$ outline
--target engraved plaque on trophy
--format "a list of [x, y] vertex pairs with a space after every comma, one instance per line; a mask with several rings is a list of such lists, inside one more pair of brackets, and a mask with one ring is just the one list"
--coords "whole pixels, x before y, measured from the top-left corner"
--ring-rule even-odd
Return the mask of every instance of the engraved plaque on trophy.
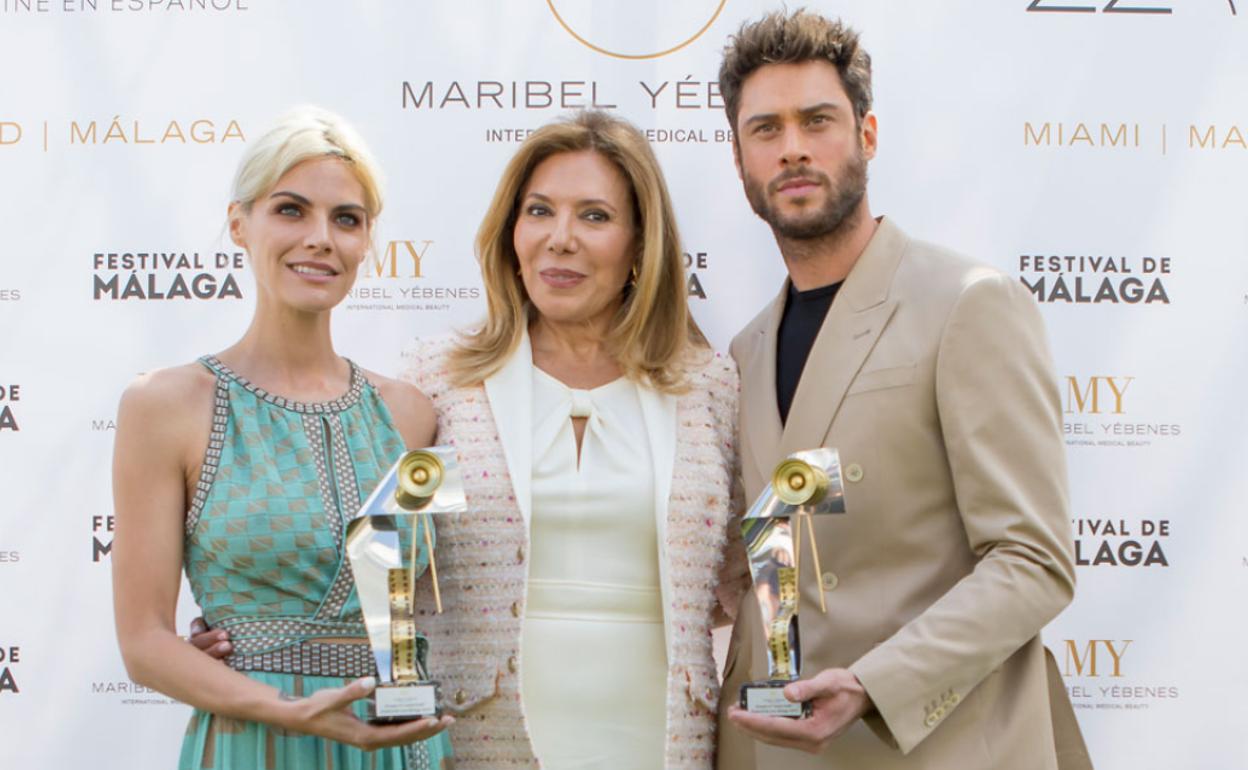
[[846, 512], [838, 452], [834, 449], [822, 448], [795, 452], [778, 465], [768, 486], [749, 509], [741, 524], [755, 595], [761, 609], [767, 644], [768, 680], [744, 683], [740, 692], [741, 709], [760, 714], [798, 718], [810, 715], [810, 703], [792, 703], [783, 694], [783, 688], [800, 676], [801, 659], [798, 621], [801, 567], [801, 530], [805, 524], [822, 608], [826, 611], [820, 575], [821, 571], [811, 516]]
[[414, 614], [414, 598], [417, 575], [425, 568], [420, 553], [426, 554], [437, 611], [442, 611], [434, 548], [433, 515], [466, 511], [465, 495], [454, 449], [446, 446], [408, 451], [387, 473], [347, 528], [347, 553], [354, 576], [370, 644], [377, 666], [377, 686], [370, 701], [370, 722], [404, 722], [442, 713], [439, 682], [431, 680], [425, 666], [427, 643], [417, 630]]

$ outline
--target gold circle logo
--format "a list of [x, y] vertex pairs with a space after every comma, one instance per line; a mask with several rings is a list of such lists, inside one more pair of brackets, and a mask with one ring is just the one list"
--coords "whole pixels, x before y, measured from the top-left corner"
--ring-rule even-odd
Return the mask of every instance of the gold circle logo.
[[817, 504], [826, 494], [828, 487], [828, 478], [823, 469], [798, 459], [787, 459], [779, 464], [773, 473], [772, 485], [776, 495], [781, 501], [789, 505]]
[[440, 458], [432, 452], [425, 450], [415, 450], [406, 453], [401, 459], [397, 476], [397, 486], [394, 499], [403, 510], [419, 510], [425, 506], [440, 486], [445, 474], [445, 468]]
[[684, 48], [691, 44], [704, 34], [717, 19], [726, 4], [727, 0], [719, 0], [714, 11], [709, 19], [687, 39], [663, 50], [653, 52], [633, 53], [611, 50], [601, 45], [596, 44], [577, 32], [559, 11], [556, 5], [556, 0], [545, 0], [551, 12], [560, 25], [578, 42], [596, 52], [615, 58], [630, 60], [641, 60], [658, 58], [671, 54]]

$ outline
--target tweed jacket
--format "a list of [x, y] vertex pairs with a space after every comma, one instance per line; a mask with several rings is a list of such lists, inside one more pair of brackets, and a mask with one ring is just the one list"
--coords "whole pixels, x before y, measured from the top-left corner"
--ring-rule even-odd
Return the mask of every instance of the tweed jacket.
[[[885, 218], [844, 282], [813, 344], [784, 426], [778, 416], [775, 386], [777, 332], [788, 286], [732, 343], [742, 374], [742, 457], [745, 491], [752, 497], [764, 488], [776, 463], [792, 451], [821, 446], [839, 449], [847, 513], [816, 518], [812, 525], [825, 572], [803, 570], [801, 626], [804, 678], [828, 668], [847, 668], [859, 678], [876, 707], [817, 756], [756, 743], [731, 726], [722, 727], [719, 770], [867, 768], [874, 770], [1048, 770], [1086, 766], [1072, 761], [1083, 749], [1064, 686], [1052, 677], [1038, 633], [1072, 599], [1075, 575], [1059, 397], [1042, 321], [1034, 301], [1014, 279], [933, 245], [912, 239]], [[765, 641], [758, 607], [752, 598], [743, 603], [726, 662], [725, 690], [735, 693], [742, 682], [766, 677]], [[819, 612], [819, 586], [827, 593], [827, 614]]]
[[[443, 614], [436, 615], [427, 591], [417, 599], [418, 623], [430, 640], [430, 675], [441, 682], [444, 702], [457, 720], [451, 731], [458, 769], [540, 767], [529, 740], [521, 696], [521, 638], [528, 571], [532, 420], [532, 357], [527, 335], [504, 367], [479, 387], [449, 387], [448, 356], [454, 342], [450, 337], [415, 343], [405, 354], [403, 377], [431, 398], [438, 418], [438, 443], [454, 445], [463, 470], [468, 513], [437, 518], [437, 554]], [[692, 374], [690, 391], [673, 397], [642, 386], [639, 391], [654, 460], [660, 572], [668, 658], [666, 768], [711, 768], [714, 758], [718, 681], [712, 656], [711, 625], [717, 602], [718, 573], [729, 545], [730, 518], [740, 507], [733, 493], [737, 473], [736, 426], [738, 379], [734, 363], [718, 354]], [[737, 599], [721, 589], [720, 601], [731, 608]]]

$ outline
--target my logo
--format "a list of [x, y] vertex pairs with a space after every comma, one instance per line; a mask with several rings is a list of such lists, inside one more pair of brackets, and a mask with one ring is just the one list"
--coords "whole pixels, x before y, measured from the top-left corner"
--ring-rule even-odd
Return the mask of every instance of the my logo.
[[[726, 0], [687, 0], [663, 5], [657, 24], [623, 24], [610, 22], [636, 13], [632, 3], [619, 0], [546, 0], [548, 7], [559, 24], [579, 43], [601, 54], [615, 58], [637, 60], [660, 58], [685, 48], [705, 33], [716, 20], [726, 4]], [[594, 27], [593, 40], [589, 39], [587, 30]], [[651, 37], [657, 28], [657, 36]]]
[[422, 278], [421, 264], [433, 241], [427, 240], [420, 241], [406, 240], [389, 241], [381, 257], [374, 254], [366, 256], [363, 277], [370, 278], [396, 278], [403, 277]]
[[1111, 678], [1122, 678], [1121, 668], [1122, 659], [1133, 640], [1108, 640], [1100, 639], [1088, 640], [1081, 650], [1077, 641], [1068, 639], [1065, 643], [1065, 655], [1063, 673], [1065, 677], [1079, 676], [1096, 678], [1105, 675]]
[[1064, 414], [1124, 414], [1124, 396], [1134, 377], [1093, 376], [1081, 381], [1079, 377], [1067, 376], [1067, 381]]

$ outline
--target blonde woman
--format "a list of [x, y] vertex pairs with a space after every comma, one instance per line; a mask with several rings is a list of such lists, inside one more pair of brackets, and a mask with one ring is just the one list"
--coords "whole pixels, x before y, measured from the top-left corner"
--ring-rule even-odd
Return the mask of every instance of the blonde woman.
[[[432, 400], [438, 419], [438, 441], [455, 445], [465, 471], [469, 512], [440, 521], [439, 558], [444, 615], [423, 609], [432, 648], [430, 663], [458, 720], [452, 731], [458, 768], [512, 767], [642, 769], [712, 767], [718, 687], [709, 635], [734, 499], [737, 374], [731, 362], [712, 353], [689, 313], [679, 239], [668, 191], [645, 137], [625, 121], [594, 111], [542, 127], [525, 141], [504, 171], [476, 240], [489, 309], [481, 329], [464, 337], [415, 344], [404, 376]], [[725, 606], [735, 606], [734, 588], [724, 588]]]
[[[180, 768], [289, 770], [439, 767], [450, 752], [444, 735], [403, 749], [404, 745], [432, 737], [452, 721], [428, 719], [397, 726], [372, 726], [361, 720], [374, 669], [341, 540], [345, 524], [404, 447], [429, 445], [436, 422], [429, 402], [411, 386], [364, 371], [334, 351], [329, 314], [351, 288], [382, 206], [375, 165], [360, 138], [339, 118], [319, 110], [303, 108], [251, 144], [239, 167], [227, 218], [232, 239], [248, 253], [256, 280], [256, 308], [248, 330], [234, 345], [194, 363], [145, 375], [127, 389], [120, 405], [114, 460], [116, 523], [113, 562], [116, 625], [124, 661], [133, 680], [196, 707], [181, 752]], [[229, 653], [224, 667], [175, 633], [174, 619], [182, 566], [209, 623], [232, 640], [209, 647], [218, 655]]]

